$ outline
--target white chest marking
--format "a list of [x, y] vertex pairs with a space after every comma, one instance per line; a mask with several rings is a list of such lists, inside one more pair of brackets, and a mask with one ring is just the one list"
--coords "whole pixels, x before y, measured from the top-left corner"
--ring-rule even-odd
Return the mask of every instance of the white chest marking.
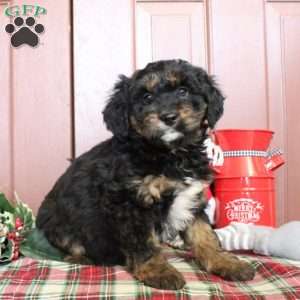
[[169, 222], [175, 229], [179, 231], [185, 229], [186, 225], [190, 223], [194, 218], [194, 214], [193, 216], [192, 210], [198, 207], [200, 202], [199, 195], [203, 190], [203, 184], [199, 181], [194, 180], [187, 188], [179, 192], [175, 198], [170, 210], [168, 217]]

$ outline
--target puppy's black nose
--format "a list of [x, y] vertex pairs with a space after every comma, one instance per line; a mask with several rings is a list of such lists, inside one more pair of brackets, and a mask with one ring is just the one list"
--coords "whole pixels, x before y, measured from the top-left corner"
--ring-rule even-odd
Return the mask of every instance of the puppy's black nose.
[[178, 117], [178, 115], [174, 113], [168, 114], [162, 114], [160, 117], [160, 118], [166, 125], [171, 126], [175, 123]]

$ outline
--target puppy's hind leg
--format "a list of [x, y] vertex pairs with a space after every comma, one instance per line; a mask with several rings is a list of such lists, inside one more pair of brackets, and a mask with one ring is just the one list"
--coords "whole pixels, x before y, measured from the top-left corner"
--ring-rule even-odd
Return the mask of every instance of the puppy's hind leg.
[[65, 252], [68, 253], [63, 259], [66, 262], [76, 264], [88, 265], [92, 265], [93, 263], [86, 255], [86, 251], [83, 245], [82, 245], [78, 242], [71, 241], [70, 238], [64, 237], [66, 238], [60, 239], [56, 238], [55, 242], [57, 246]]

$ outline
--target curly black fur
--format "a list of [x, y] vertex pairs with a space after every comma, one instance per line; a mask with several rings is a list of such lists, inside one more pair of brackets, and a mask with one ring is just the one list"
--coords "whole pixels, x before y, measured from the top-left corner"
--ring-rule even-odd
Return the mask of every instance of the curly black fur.
[[[126, 264], [132, 269], [134, 264], [143, 263], [159, 251], [152, 238], [153, 231], [159, 236], [175, 196], [175, 191], [169, 191], [163, 194], [161, 201], [147, 207], [137, 195], [138, 185], [133, 184], [149, 175], [163, 176], [182, 182], [188, 177], [203, 181], [210, 181], [211, 173], [203, 146], [207, 127], [212, 128], [223, 113], [223, 102], [224, 98], [211, 77], [202, 69], [180, 60], [170, 60], [148, 64], [145, 69], [135, 72], [131, 78], [121, 76], [103, 113], [107, 128], [113, 132], [114, 136], [96, 146], [73, 161], [71, 165], [59, 179], [40, 207], [37, 218], [37, 227], [43, 231], [50, 242], [71, 255], [86, 256], [94, 263], [103, 265]], [[164, 140], [165, 129], [156, 127], [158, 120], [167, 114], [168, 130], [174, 130], [180, 135], [169, 142], [169, 136]], [[193, 213], [201, 215], [204, 203], [199, 200], [199, 207]], [[179, 116], [179, 108], [184, 108], [182, 120]], [[155, 122], [147, 120], [150, 114], [154, 115]], [[175, 114], [176, 121], [169, 118], [169, 114]]]

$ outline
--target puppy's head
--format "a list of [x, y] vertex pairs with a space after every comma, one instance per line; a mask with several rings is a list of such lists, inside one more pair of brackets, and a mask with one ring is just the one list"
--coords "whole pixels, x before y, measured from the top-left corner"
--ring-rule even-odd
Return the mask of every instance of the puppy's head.
[[138, 136], [151, 142], [173, 147], [184, 144], [192, 143], [201, 137], [207, 127], [212, 128], [223, 113], [223, 104], [224, 98], [222, 94], [215, 84], [213, 79], [201, 68], [193, 66], [187, 62], [180, 60], [168, 60], [166, 61], [160, 61], [148, 64], [144, 69], [136, 71], [130, 79], [122, 75], [119, 82], [115, 86], [114, 92], [103, 112], [105, 121], [109, 130], [113, 132], [115, 136], [122, 138], [130, 136]]

